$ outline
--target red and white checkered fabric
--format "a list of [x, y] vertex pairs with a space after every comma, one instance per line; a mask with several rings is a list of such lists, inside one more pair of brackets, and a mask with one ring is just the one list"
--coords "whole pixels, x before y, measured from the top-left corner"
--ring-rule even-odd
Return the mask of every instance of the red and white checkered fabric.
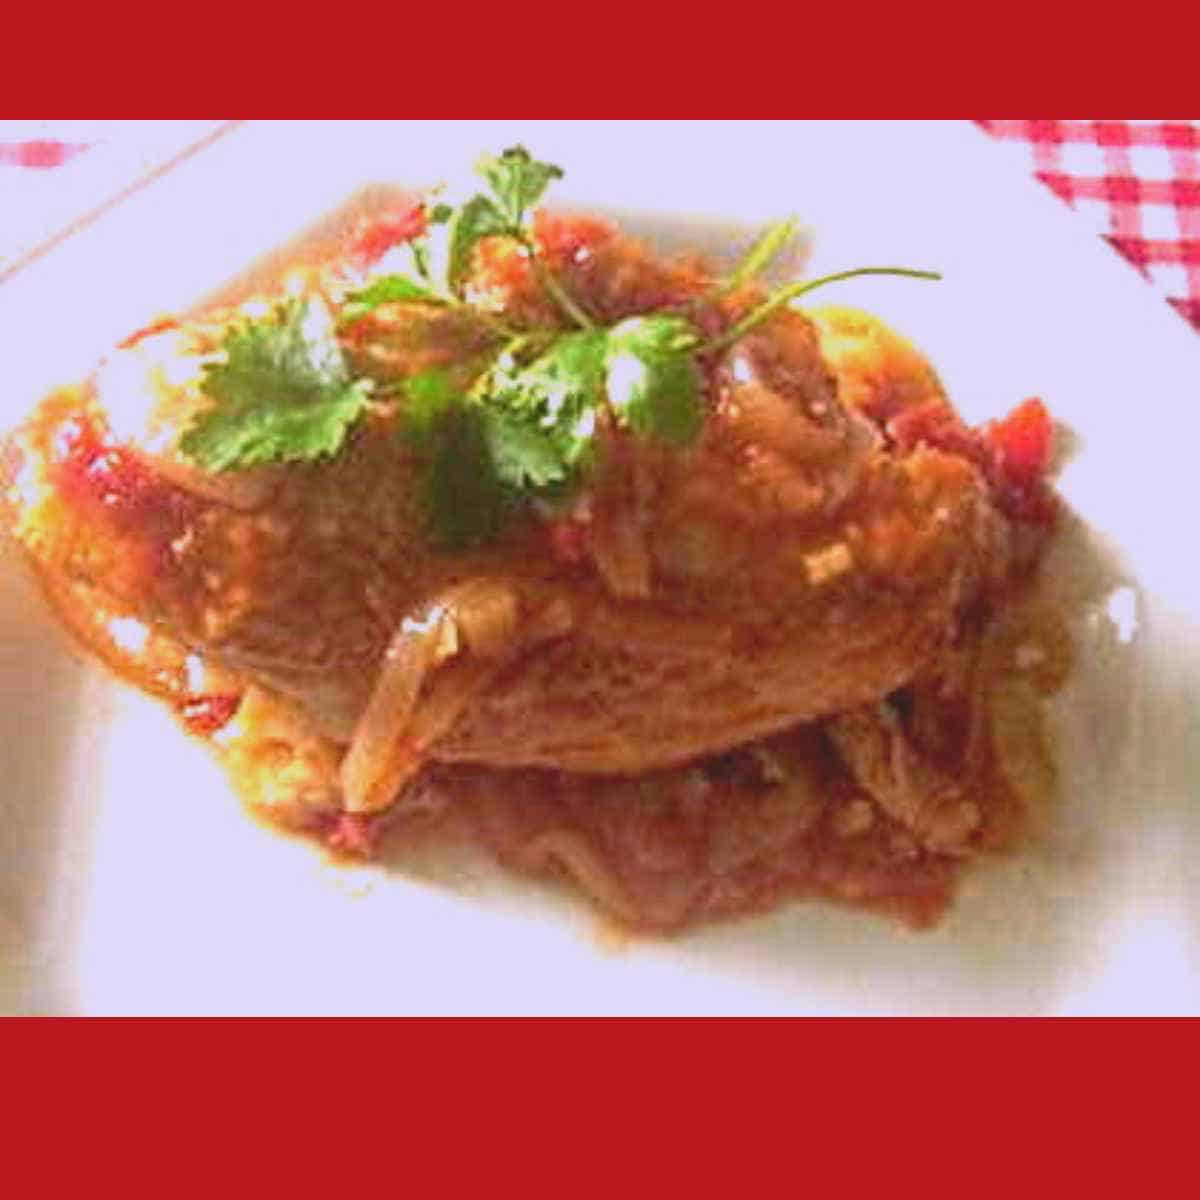
[[1036, 177], [1095, 227], [1099, 233], [1167, 297], [1169, 303], [1200, 331], [1200, 122], [985, 120], [977, 123], [997, 138], [1027, 142], [1031, 151]]

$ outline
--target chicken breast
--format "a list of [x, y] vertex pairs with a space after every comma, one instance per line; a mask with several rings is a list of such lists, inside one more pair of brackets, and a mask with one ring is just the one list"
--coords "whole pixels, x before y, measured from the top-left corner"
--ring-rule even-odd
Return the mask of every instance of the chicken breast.
[[[1007, 574], [1010, 530], [984, 470], [946, 438], [896, 440], [887, 430], [894, 413], [880, 397], [930, 395], [932, 374], [919, 355], [875, 355], [871, 374], [834, 344], [836, 331], [785, 309], [707, 370], [705, 431], [683, 452], [635, 442], [614, 432], [604, 467], [569, 519], [528, 516], [488, 548], [450, 554], [433, 550], [423, 535], [411, 453], [395, 435], [396, 406], [380, 403], [332, 461], [203, 477], [177, 455], [177, 434], [195, 401], [197, 368], [222, 317], [116, 353], [137, 358], [129, 370], [111, 363], [83, 389], [58, 395], [10, 442], [5, 465], [14, 529], [40, 571], [62, 586], [83, 585], [110, 613], [134, 617], [224, 670], [288, 698], [321, 735], [349, 744], [378, 697], [382, 671], [398, 652], [398, 630], [437, 629], [424, 657], [414, 658], [408, 726], [388, 735], [412, 742], [414, 759], [626, 774], [670, 766], [817, 718], [870, 705], [910, 681]], [[667, 266], [611, 230], [592, 225], [545, 239], [555, 270], [607, 320], [694, 300], [708, 283], [696, 268]], [[406, 374], [404, 325], [432, 315], [393, 305], [376, 313], [347, 348]], [[458, 314], [419, 345], [467, 371], [487, 336]], [[474, 291], [510, 317], [534, 302], [522, 282], [484, 262]], [[564, 522], [576, 540], [563, 553]]]

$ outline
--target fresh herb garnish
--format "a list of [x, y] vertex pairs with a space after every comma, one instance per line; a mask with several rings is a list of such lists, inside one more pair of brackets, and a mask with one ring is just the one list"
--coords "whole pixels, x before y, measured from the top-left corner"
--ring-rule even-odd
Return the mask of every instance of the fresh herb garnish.
[[498, 451], [497, 467], [502, 479], [514, 486], [540, 488], [566, 482], [587, 462], [593, 443], [597, 410], [603, 399], [605, 348], [604, 331], [582, 331], [563, 335], [526, 366], [510, 366], [483, 380], [477, 391], [494, 424]]
[[180, 439], [180, 451], [207, 470], [220, 471], [276, 462], [304, 462], [335, 454], [368, 404], [372, 384], [352, 378], [332, 330], [328, 312], [319, 301], [292, 300], [279, 305], [269, 318], [234, 325], [223, 341], [224, 360], [204, 365], [201, 388], [215, 403], [196, 418]]
[[469, 270], [474, 249], [477, 243], [487, 236], [510, 234], [511, 227], [490, 198], [477, 194], [460, 206], [451, 219], [447, 280], [450, 291], [461, 298], [464, 279]]
[[430, 288], [398, 274], [389, 274], [373, 280], [367, 287], [347, 295], [340, 310], [338, 320], [339, 326], [344, 326], [359, 320], [383, 304], [397, 302], [420, 302], [445, 305], [446, 300]]
[[563, 178], [564, 173], [559, 166], [535, 160], [522, 145], [504, 150], [499, 157], [483, 156], [475, 169], [489, 184], [497, 206], [511, 229], [518, 230], [523, 227], [526, 214], [541, 198], [552, 181]]
[[434, 540], [452, 549], [470, 543], [480, 531], [498, 528], [497, 521], [524, 501], [559, 502], [568, 497], [596, 461], [598, 432], [605, 412], [637, 437], [656, 438], [678, 447], [689, 445], [702, 426], [701, 374], [693, 354], [700, 338], [687, 321], [669, 313], [626, 320], [610, 330], [582, 330], [559, 335], [543, 350], [524, 362], [531, 338], [516, 338], [469, 393], [456, 392], [443, 371], [428, 371], [409, 380], [401, 422], [403, 435], [425, 461], [424, 496], [448, 495], [448, 486], [434, 478], [447, 474], [447, 438], [461, 447], [464, 425], [469, 425], [476, 440], [470, 446], [472, 470], [488, 478], [477, 487], [475, 503], [488, 503], [493, 510], [468, 527], [457, 521], [448, 523], [427, 507], [430, 532]]
[[501, 482], [494, 468], [494, 450], [490, 444], [482, 409], [462, 402], [449, 405], [432, 428], [426, 433], [419, 447], [424, 466], [417, 483], [417, 493], [429, 538], [437, 545], [448, 550], [463, 550], [492, 540], [500, 533], [514, 506], [514, 493]]
[[464, 304], [464, 284], [471, 267], [475, 248], [482, 239], [493, 236], [507, 237], [520, 244], [540, 284], [579, 327], [590, 328], [593, 322], [541, 262], [527, 222], [528, 211], [538, 202], [551, 182], [564, 176], [561, 167], [535, 160], [523, 146], [508, 148], [499, 157], [485, 156], [477, 165], [477, 171], [489, 184], [490, 194], [476, 194], [456, 208], [441, 202], [427, 213], [429, 226], [448, 224], [445, 289], [437, 291], [432, 278], [428, 235], [411, 239], [408, 243], [419, 282], [394, 273], [348, 296], [341, 320], [347, 324], [363, 317], [380, 304], [395, 300], [418, 300]]
[[526, 220], [528, 212], [541, 198], [550, 182], [563, 176], [562, 168], [533, 159], [523, 146], [508, 148], [498, 157], [484, 157], [476, 168], [491, 186], [491, 195], [477, 194], [461, 206], [450, 222], [448, 286], [455, 295], [461, 297], [464, 278], [469, 270], [474, 249], [479, 241], [490, 236], [510, 237], [521, 245], [537, 280], [576, 325], [586, 330], [594, 326], [591, 318], [546, 267], [538, 253]]
[[[401, 434], [423, 462], [420, 494], [432, 503], [423, 504], [431, 540], [448, 549], [460, 549], [491, 537], [520, 502], [538, 498], [553, 503], [577, 485], [592, 458], [597, 408], [604, 395], [605, 333], [581, 332], [557, 337], [546, 351], [524, 362], [530, 339], [516, 339], [469, 392], [456, 391], [444, 371], [425, 371], [406, 382], [406, 400], [401, 413]], [[452, 495], [464, 498], [469, 485], [475, 515], [442, 511], [436, 502]], [[466, 455], [470, 466], [465, 475], [454, 456]]]
[[[532, 500], [557, 505], [569, 499], [593, 469], [599, 454], [598, 439], [605, 428], [684, 449], [697, 439], [704, 422], [702, 361], [726, 349], [796, 298], [830, 282], [868, 274], [938, 279], [937, 273], [890, 267], [861, 268], [779, 287], [724, 332], [705, 341], [694, 323], [680, 312], [647, 312], [600, 329], [540, 259], [528, 214], [563, 171], [516, 146], [476, 166], [489, 188], [456, 208], [440, 202], [427, 211], [427, 232], [408, 241], [415, 277], [391, 272], [346, 295], [336, 321], [341, 330], [391, 302], [469, 309], [503, 344], [499, 354], [466, 391], [443, 369], [428, 370], [374, 389], [370, 381], [353, 378], [322, 301], [288, 300], [263, 320], [238, 323], [225, 336], [223, 360], [205, 366], [201, 386], [215, 404], [194, 420], [181, 439], [181, 451], [202, 467], [217, 471], [266, 463], [310, 461], [337, 453], [373, 397], [396, 399], [399, 436], [422, 463], [417, 492], [432, 540], [449, 549], [460, 549], [493, 539], [516, 511]], [[465, 285], [478, 242], [493, 235], [516, 241], [541, 286], [577, 328], [568, 332], [556, 327], [516, 330], [465, 300]], [[684, 310], [694, 312], [719, 301], [760, 276], [796, 235], [797, 222], [791, 219], [771, 225], [751, 245], [731, 274]], [[443, 225], [444, 281], [434, 279], [432, 233]]]
[[452, 381], [448, 372], [440, 368], [434, 368], [408, 378], [401, 387], [406, 399], [399, 415], [398, 429], [402, 438], [418, 447], [426, 445], [436, 434], [447, 414], [461, 404], [462, 394]]
[[619, 421], [638, 435], [657, 438], [681, 448], [690, 444], [698, 434], [703, 423], [702, 384], [701, 372], [693, 353], [700, 341], [689, 321], [670, 313], [629, 318], [608, 331], [606, 351], [608, 401]]
[[708, 298], [712, 300], [721, 298], [747, 283], [762, 273], [795, 236], [799, 226], [795, 217], [771, 225], [756, 239], [730, 275], [713, 289]]
[[475, 167], [491, 187], [491, 195], [477, 194], [464, 203], [451, 219], [449, 261], [447, 282], [452, 292], [461, 296], [462, 282], [469, 268], [474, 247], [484, 237], [500, 235], [516, 239], [532, 254], [533, 248], [526, 226], [526, 214], [540, 199], [551, 182], [564, 176], [562, 170], [555, 165], [534, 160], [523, 146], [506, 149], [499, 157], [485, 156]]
[[766, 300], [722, 334], [706, 343], [703, 348], [705, 352], [712, 353], [730, 346], [791, 301], [829, 283], [861, 276], [877, 275], [898, 276], [936, 281], [942, 278], [941, 273], [898, 267], [868, 267], [839, 272], [808, 281], [795, 282], [781, 287], [772, 292]]

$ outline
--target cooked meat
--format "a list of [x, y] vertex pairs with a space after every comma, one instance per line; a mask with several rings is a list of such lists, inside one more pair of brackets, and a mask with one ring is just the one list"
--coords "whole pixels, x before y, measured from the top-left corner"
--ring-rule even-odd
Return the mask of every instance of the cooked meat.
[[[423, 765], [467, 799], [484, 794], [497, 767], [521, 796], [546, 769], [583, 775], [574, 841], [552, 820], [517, 855], [511, 835], [498, 839], [510, 857], [571, 859], [577, 876], [614, 857], [579, 832], [602, 827], [608, 800], [656, 771], [674, 812], [689, 805], [689, 764], [780, 736], [794, 761], [784, 791], [750, 787], [736, 842], [719, 806], [698, 855], [710, 884], [754, 838], [759, 807], [772, 854], [801, 843], [806, 883], [846, 895], [902, 892], [905, 871], [935, 890], [987, 820], [954, 765], [983, 760], [956, 744], [932, 684], [969, 650], [1016, 573], [1033, 561], [1045, 535], [1043, 483], [961, 423], [925, 358], [873, 319], [846, 309], [806, 315], [785, 308], [704, 368], [705, 423], [696, 443], [680, 450], [604, 428], [605, 454], [586, 492], [567, 513], [530, 509], [488, 546], [448, 553], [430, 546], [418, 491], [419, 458], [396, 431], [404, 402], [383, 390], [338, 456], [314, 463], [206, 474], [179, 452], [180, 433], [207, 404], [200, 371], [232, 314], [215, 310], [185, 325], [168, 324], [116, 351], [85, 386], [52, 396], [8, 444], [3, 465], [14, 529], [51, 589], [110, 617], [135, 619], [230, 683], [206, 699], [193, 728], [219, 728], [246, 694], [249, 707], [266, 695], [309, 740], [293, 760], [304, 802], [365, 813], [386, 809]], [[384, 383], [440, 366], [466, 388], [495, 348], [494, 321], [561, 320], [512, 247], [483, 242], [465, 292], [478, 308], [386, 303], [338, 334], [348, 359]], [[708, 302], [709, 279], [695, 265], [666, 265], [601, 222], [541, 220], [538, 236], [549, 267], [597, 318], [609, 323], [650, 310], [689, 311], [701, 328], [725, 329], [759, 297], [750, 289]], [[827, 764], [815, 776], [794, 765], [815, 746], [841, 760], [840, 806], [822, 810], [813, 789], [835, 777]], [[813, 839], [855, 846], [836, 881]], [[679, 910], [737, 908], [701, 894], [678, 885]], [[311, 277], [314, 319], [329, 322], [321, 276]], [[907, 718], [887, 700], [913, 684]], [[522, 826], [512, 799], [498, 800], [512, 831]], [[348, 845], [362, 834], [353, 822], [339, 836]], [[777, 839], [776, 808], [791, 822]]]
[[[866, 417], [843, 405], [808, 318], [786, 312], [740, 345], [712, 382], [709, 418], [698, 446], [686, 453], [656, 451], [642, 443], [622, 446], [629, 473], [642, 477], [640, 501], [624, 504], [647, 551], [649, 579], [644, 595], [619, 594], [603, 576], [558, 563], [541, 528], [528, 523], [494, 548], [455, 556], [431, 552], [422, 535], [410, 458], [393, 434], [391, 413], [381, 410], [358, 432], [348, 453], [326, 463], [221, 476], [205, 491], [166, 467], [175, 450], [162, 432], [173, 416], [191, 414], [193, 383], [186, 378], [162, 399], [161, 368], [150, 368], [146, 424], [123, 441], [111, 441], [111, 415], [130, 408], [130, 374], [109, 368], [95, 381], [84, 410], [71, 406], [24, 438], [54, 481], [61, 520], [57, 546], [38, 548], [48, 566], [101, 588], [114, 608], [168, 629], [192, 648], [301, 702], [321, 731], [348, 740], [370, 696], [383, 654], [397, 627], [452, 589], [478, 576], [503, 581], [523, 603], [525, 620], [552, 601], [566, 605], [571, 630], [509, 661], [428, 750], [435, 759], [606, 772], [639, 771], [722, 750], [795, 723], [868, 703], [897, 688], [953, 633], [955, 620], [1005, 554], [1003, 531], [982, 476], [963, 458], [925, 448], [897, 456]], [[647, 287], [641, 273], [629, 269], [624, 310], [609, 287], [605, 302], [614, 317], [636, 310]], [[239, 492], [213, 496], [229, 479]], [[146, 358], [142, 345], [119, 354]]]

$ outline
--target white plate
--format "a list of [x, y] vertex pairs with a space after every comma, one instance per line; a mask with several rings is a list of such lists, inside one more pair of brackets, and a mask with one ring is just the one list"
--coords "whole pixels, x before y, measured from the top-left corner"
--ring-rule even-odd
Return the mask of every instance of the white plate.
[[878, 279], [843, 285], [825, 298], [875, 309], [927, 348], [969, 419], [995, 415], [1036, 392], [1081, 439], [1061, 486], [1097, 540], [1113, 584], [1136, 583], [1084, 622], [1081, 672], [1057, 708], [1068, 795], [1038, 851], [974, 874], [953, 916], [935, 933], [908, 936], [873, 918], [812, 904], [668, 943], [604, 949], [583, 911], [530, 888], [473, 879], [454, 889], [369, 869], [332, 869], [310, 847], [280, 839], [244, 818], [203, 749], [185, 743], [166, 715], [74, 659], [21, 575], [5, 563], [0, 580], [0, 914], [0, 1006], [16, 1011], [112, 1013], [975, 1013], [1200, 1012], [1200, 874], [1193, 865], [1197, 836], [1200, 589], [1192, 515], [1200, 506], [1193, 447], [1200, 445], [1200, 339], [1005, 151], [969, 124], [613, 123], [406, 124], [244, 126], [173, 170], [0, 287], [0, 424], [12, 424], [47, 385], [79, 375], [106, 346], [157, 311], [186, 305], [371, 182], [425, 183], [461, 175], [479, 152], [520, 141], [569, 170], [555, 197], [562, 203], [662, 215], [700, 235], [715, 223], [739, 230], [794, 212], [814, 231], [812, 271], [887, 262], [943, 269], [942, 285]]

